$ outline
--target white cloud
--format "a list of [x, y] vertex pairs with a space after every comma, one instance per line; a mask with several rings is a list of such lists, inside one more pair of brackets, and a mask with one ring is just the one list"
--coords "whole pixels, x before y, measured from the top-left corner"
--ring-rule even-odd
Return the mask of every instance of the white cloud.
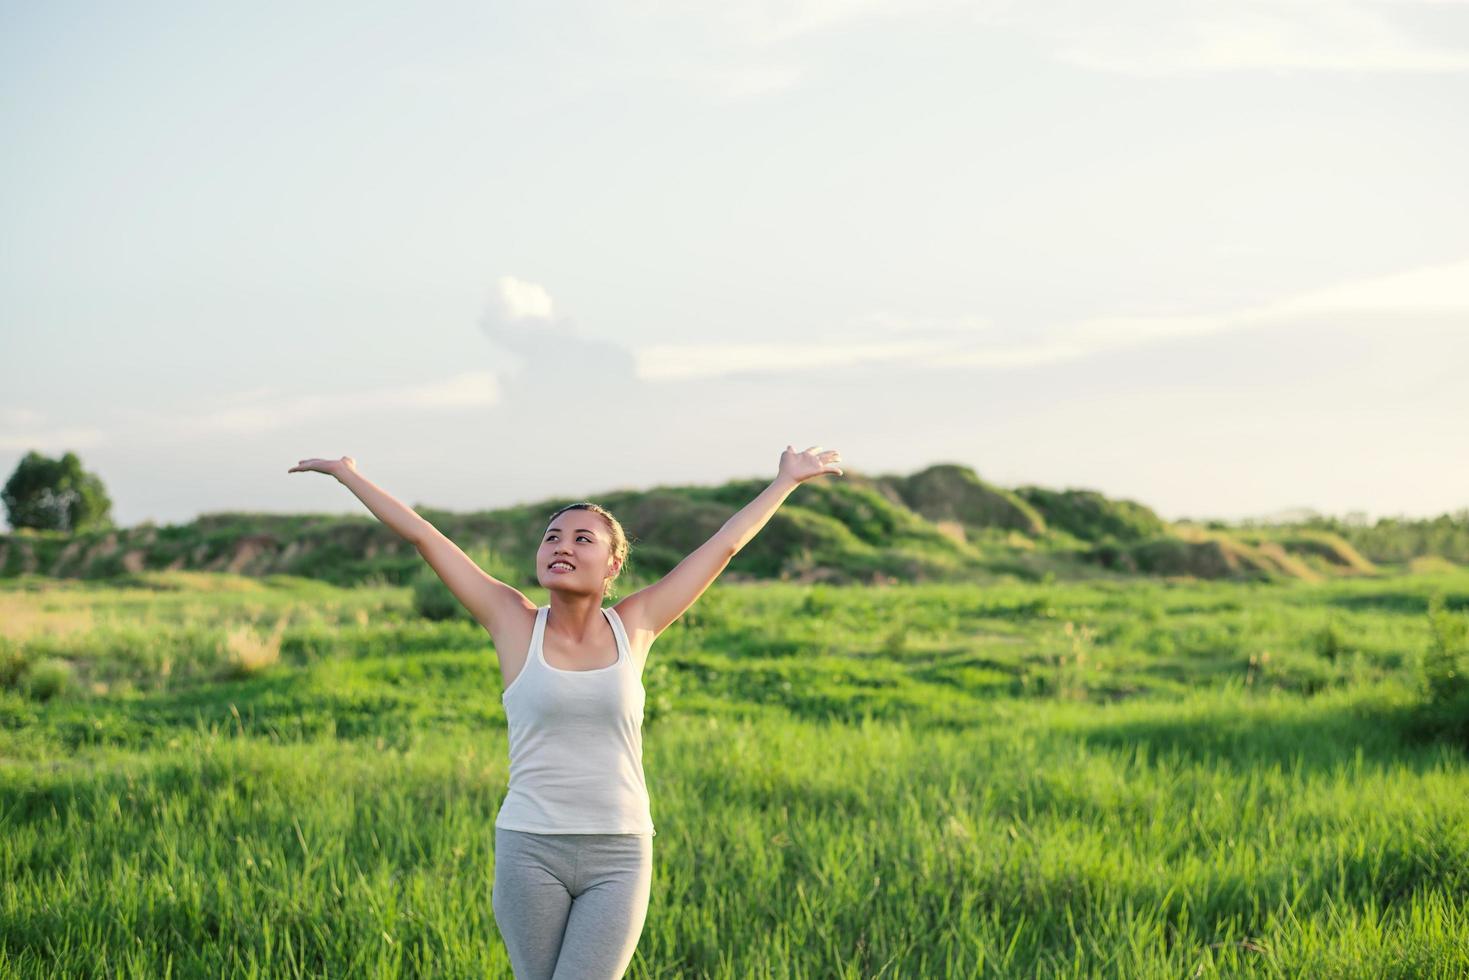
[[973, 316], [947, 317], [904, 316], [885, 311], [876, 311], [853, 318], [848, 328], [847, 333], [876, 332], [883, 336], [890, 336], [894, 334], [923, 335], [952, 338], [959, 336], [972, 336], [988, 328], [991, 322], [986, 318]]
[[976, 4], [975, 0], [728, 0], [715, 4], [677, 0], [633, 0], [626, 8], [636, 13], [663, 16], [682, 14], [713, 17], [717, 22], [722, 33], [738, 42], [760, 46], [783, 44], [854, 20], [900, 17], [905, 19], [942, 8], [963, 9], [978, 6], [994, 6], [994, 0]]
[[114, 431], [91, 428], [44, 428], [41, 414], [27, 409], [0, 409], [0, 451], [24, 452], [30, 450], [57, 452], [116, 444], [132, 429], [152, 438], [171, 440], [195, 437], [245, 437], [292, 426], [338, 419], [354, 420], [384, 412], [424, 413], [499, 404], [503, 394], [493, 371], [465, 372], [438, 381], [324, 394], [285, 395], [274, 387], [260, 387], [216, 398], [213, 406], [195, 407], [193, 411], [161, 414], [133, 409], [126, 410], [127, 420]]
[[669, 380], [713, 376], [744, 371], [805, 371], [851, 367], [867, 363], [922, 362], [927, 358], [940, 358], [984, 331], [989, 321], [979, 317], [942, 317], [901, 316], [888, 311], [875, 311], [852, 318], [833, 339], [796, 344], [766, 343], [693, 345], [655, 345], [636, 351], [636, 377], [646, 380]]
[[552, 407], [558, 411], [580, 410], [591, 399], [609, 395], [634, 378], [634, 356], [615, 340], [583, 335], [568, 316], [554, 313], [550, 294], [543, 286], [506, 276], [499, 280], [498, 294], [480, 320], [480, 327], [496, 348], [493, 365], [506, 404], [512, 411], [521, 398], [543, 403], [547, 379], [574, 376], [587, 379], [574, 393], [564, 393]]
[[1371, 311], [1469, 312], [1469, 259], [1430, 266], [1404, 272], [1321, 289], [1304, 294], [1290, 303], [1289, 312]]
[[774, 372], [794, 372], [848, 367], [870, 362], [916, 361], [952, 348], [952, 341], [920, 341], [877, 344], [760, 344], [660, 345], [644, 348], [636, 352], [636, 375], [643, 380], [667, 380], [714, 376], [745, 371]]
[[234, 435], [247, 436], [300, 424], [340, 418], [353, 419], [385, 411], [432, 411], [497, 404], [501, 398], [498, 383], [492, 372], [467, 372], [438, 381], [414, 385], [392, 386], [326, 394], [312, 394], [283, 397], [269, 392], [252, 391], [235, 398], [236, 405], [185, 416], [167, 416], [150, 420], [149, 426], [176, 436]]
[[501, 312], [507, 320], [538, 319], [549, 320], [553, 318], [553, 306], [551, 298], [545, 289], [539, 284], [521, 280], [511, 276], [502, 276], [498, 284], [498, 298]]
[[1469, 260], [1448, 263], [1312, 290], [1268, 304], [1222, 312], [1184, 315], [1114, 316], [1089, 319], [1072, 325], [1064, 332], [1088, 352], [1158, 339], [1207, 334], [1223, 330], [1272, 325], [1321, 315], [1387, 313], [1406, 314], [1469, 313]]
[[1026, 7], [1020, 23], [1054, 45], [1054, 55], [1061, 61], [1091, 69], [1144, 76], [1240, 70], [1308, 70], [1380, 72], [1448, 72], [1469, 70], [1469, 47], [1445, 47], [1432, 39], [1412, 35], [1392, 19], [1401, 5], [1371, 5], [1330, 0], [1282, 0], [1222, 4], [1179, 0], [1143, 4], [1088, 6], [1064, 13], [1048, 7]]
[[[646, 348], [637, 353], [637, 375], [644, 380], [679, 380], [747, 371], [770, 373], [839, 369], [872, 362], [916, 368], [1016, 367], [1068, 360], [1163, 340], [1234, 330], [1285, 325], [1312, 317], [1380, 313], [1400, 315], [1469, 314], [1469, 259], [1315, 289], [1257, 306], [1205, 313], [1111, 315], [1062, 324], [1034, 339], [1018, 343], [984, 343], [979, 320], [943, 321], [951, 328], [927, 339], [864, 343], [663, 345]], [[912, 333], [914, 325], [934, 333], [935, 321], [916, 321], [907, 325], [885, 313], [860, 321], [885, 326], [894, 333]]]
[[916, 366], [943, 369], [962, 367], [1001, 368], [1022, 367], [1081, 357], [1094, 352], [1083, 344], [1065, 340], [1044, 340], [1032, 343], [966, 350], [951, 350], [922, 360]]
[[84, 427], [44, 427], [44, 414], [28, 408], [0, 408], [0, 451], [25, 453], [34, 450], [43, 454], [56, 455], [71, 450], [95, 447], [104, 441], [104, 433], [99, 429]]
[[1033, 37], [1059, 61], [1094, 70], [1145, 76], [1243, 70], [1315, 70], [1381, 72], [1453, 72], [1469, 70], [1469, 45], [1447, 46], [1434, 37], [1408, 31], [1402, 12], [1415, 7], [1442, 10], [1465, 5], [1452, 0], [1422, 3], [1345, 0], [1128, 0], [1104, 4], [1046, 0], [792, 0], [735, 0], [713, 5], [663, 0], [628, 3], [629, 11], [666, 16], [682, 14], [710, 19], [728, 45], [758, 50], [791, 43], [850, 23], [964, 16], [971, 26], [981, 24], [986, 33], [1011, 29]]
[[481, 330], [499, 347], [495, 362], [497, 375], [503, 383], [509, 384], [524, 371], [529, 360], [552, 339], [572, 337], [573, 331], [570, 324], [556, 315], [552, 298], [543, 285], [507, 275], [501, 277], [480, 321]]

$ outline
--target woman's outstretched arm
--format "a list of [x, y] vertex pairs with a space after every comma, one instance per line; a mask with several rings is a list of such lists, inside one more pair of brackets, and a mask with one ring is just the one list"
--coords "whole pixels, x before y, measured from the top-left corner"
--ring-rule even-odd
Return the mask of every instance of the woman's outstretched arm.
[[792, 491], [804, 481], [826, 474], [842, 475], [840, 452], [815, 446], [798, 453], [789, 444], [781, 455], [778, 475], [756, 498], [727, 520], [711, 538], [690, 554], [658, 581], [632, 594], [617, 605], [619, 615], [630, 630], [650, 633], [643, 643], [644, 649], [695, 602], [727, 566], [731, 559], [761, 530]]
[[345, 456], [339, 459], [305, 459], [287, 472], [322, 472], [333, 476], [356, 495], [376, 517], [415, 547], [449, 589], [483, 627], [495, 636], [495, 623], [508, 623], [517, 611], [536, 608], [520, 591], [486, 573], [456, 545], [428, 521], [358, 472], [354, 458]]
[[358, 472], [355, 459], [346, 455], [338, 459], [304, 459], [287, 472], [322, 472], [332, 476], [354, 493], [378, 519], [411, 543], [416, 544], [433, 526], [409, 507], [396, 499]]

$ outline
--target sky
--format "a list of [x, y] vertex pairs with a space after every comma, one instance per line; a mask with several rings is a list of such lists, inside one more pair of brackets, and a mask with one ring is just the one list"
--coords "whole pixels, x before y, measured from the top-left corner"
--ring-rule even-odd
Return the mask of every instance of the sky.
[[959, 462], [996, 484], [1087, 488], [1148, 503], [1168, 518], [1249, 518], [1305, 507], [1332, 514], [1430, 515], [1469, 507], [1469, 2], [1386, 0], [1238, 2], [826, 0], [562, 3], [0, 3], [0, 480], [29, 452], [77, 454], [106, 484], [118, 523], [176, 523], [216, 511], [368, 513], [330, 476], [286, 472], [302, 458], [352, 456], [367, 477], [409, 505], [471, 511], [620, 490], [775, 476], [785, 445], [839, 449], [848, 472], [876, 476]]

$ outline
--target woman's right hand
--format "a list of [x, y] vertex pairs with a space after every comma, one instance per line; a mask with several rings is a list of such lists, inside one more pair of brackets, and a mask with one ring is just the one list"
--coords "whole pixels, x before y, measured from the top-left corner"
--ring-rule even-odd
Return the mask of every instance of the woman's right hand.
[[289, 469], [287, 473], [298, 472], [322, 472], [340, 478], [344, 472], [349, 471], [355, 472], [356, 465], [355, 459], [349, 456], [344, 456], [338, 459], [309, 458], [301, 460], [296, 466]]

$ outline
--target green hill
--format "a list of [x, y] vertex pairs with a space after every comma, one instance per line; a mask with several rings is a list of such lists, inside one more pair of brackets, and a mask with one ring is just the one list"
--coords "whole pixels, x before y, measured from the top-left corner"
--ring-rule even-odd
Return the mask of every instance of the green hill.
[[[1003, 575], [1032, 579], [1149, 575], [1231, 579], [1312, 578], [1375, 574], [1376, 566], [1339, 534], [1317, 526], [1241, 527], [1170, 525], [1145, 505], [1085, 489], [1003, 488], [985, 481], [971, 467], [941, 462], [911, 474], [870, 475], [848, 470], [842, 478], [816, 480], [799, 488], [731, 563], [725, 580], [777, 580], [837, 582], [966, 581]], [[370, 515], [292, 515], [222, 511], [179, 525], [142, 525], [74, 535], [29, 531], [0, 536], [0, 577], [32, 574], [88, 579], [182, 570], [230, 572], [250, 576], [291, 575], [347, 585], [368, 581], [405, 585], [424, 568], [417, 551]], [[633, 546], [619, 590], [625, 593], [666, 573], [768, 485], [765, 479], [740, 479], [716, 485], [671, 485], [611, 491], [593, 497], [622, 520]], [[499, 577], [521, 588], [535, 583], [533, 559], [546, 518], [568, 500], [557, 498], [472, 513], [454, 513], [414, 504], [417, 511]]]
[[895, 476], [879, 478], [878, 483], [890, 489], [895, 500], [931, 522], [952, 521], [966, 528], [1001, 528], [1038, 536], [1046, 531], [1046, 521], [1036, 509], [1016, 494], [984, 482], [972, 469], [958, 464], [936, 464], [907, 477]]
[[1037, 511], [1051, 527], [1065, 531], [1084, 541], [1101, 541], [1110, 537], [1122, 541], [1138, 540], [1165, 533], [1166, 523], [1146, 506], [1129, 500], [1111, 499], [1095, 491], [1071, 489], [1059, 491], [1033, 486], [1025, 486], [1016, 489], [1016, 495]]

